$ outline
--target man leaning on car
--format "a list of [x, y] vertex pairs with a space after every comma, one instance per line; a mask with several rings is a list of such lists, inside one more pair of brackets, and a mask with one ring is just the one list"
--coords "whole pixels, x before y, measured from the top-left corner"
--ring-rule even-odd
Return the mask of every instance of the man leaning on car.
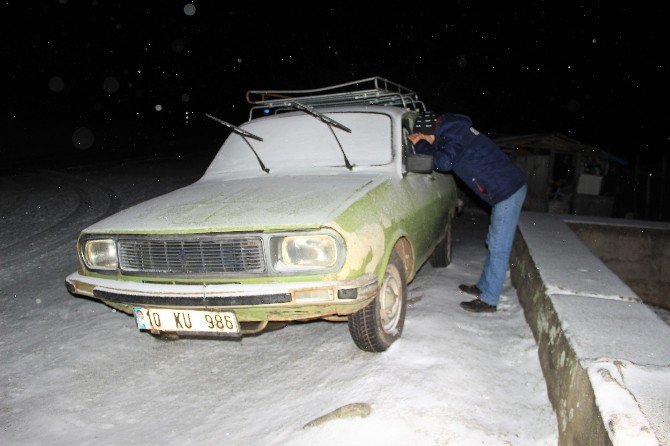
[[476, 296], [474, 300], [461, 302], [461, 307], [470, 312], [496, 312], [517, 225], [527, 190], [525, 176], [490, 138], [472, 127], [472, 120], [467, 116], [449, 113], [441, 115], [436, 119], [431, 112], [424, 112], [416, 121], [413, 134], [407, 136], [415, 146], [416, 153], [433, 155], [436, 169], [443, 171], [452, 171], [483, 200], [492, 206], [491, 221], [487, 236], [488, 254], [478, 283], [473, 285], [460, 285], [459, 289], [463, 292]]

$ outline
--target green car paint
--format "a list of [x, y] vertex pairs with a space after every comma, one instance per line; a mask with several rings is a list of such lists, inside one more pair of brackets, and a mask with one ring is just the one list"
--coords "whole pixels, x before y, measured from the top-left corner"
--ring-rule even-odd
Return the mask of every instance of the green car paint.
[[[121, 211], [127, 216], [136, 213], [138, 223], [134, 226], [125, 220], [98, 224], [82, 232], [77, 249], [80, 254], [82, 237], [91, 235], [184, 236], [196, 234], [243, 233], [259, 234], [290, 233], [302, 234], [317, 230], [333, 230], [341, 236], [346, 252], [342, 268], [324, 273], [302, 273], [250, 274], [243, 277], [234, 275], [180, 276], [141, 274], [124, 274], [118, 269], [110, 274], [88, 270], [80, 257], [80, 270], [66, 279], [74, 293], [94, 297], [96, 287], [115, 290], [121, 294], [146, 293], [152, 286], [165, 288], [160, 292], [170, 294], [170, 286], [209, 286], [263, 287], [264, 292], [275, 290], [291, 293], [292, 301], [287, 303], [212, 308], [218, 310], [233, 311], [240, 322], [284, 321], [323, 318], [344, 317], [363, 308], [371, 302], [383, 280], [387, 265], [395, 247], [399, 250], [406, 265], [406, 278], [411, 280], [445, 234], [447, 225], [456, 205], [456, 188], [452, 175], [403, 172], [400, 137], [401, 121], [413, 121], [413, 113], [390, 107], [368, 107], [392, 117], [392, 142], [394, 155], [391, 164], [371, 167], [367, 170], [357, 167], [351, 172], [339, 170], [322, 177], [334, 184], [340, 179], [345, 183], [352, 183], [350, 189], [339, 191], [338, 200], [333, 201], [325, 191], [322, 196], [310, 196], [308, 202], [312, 205], [321, 201], [331, 206], [322, 219], [314, 217], [301, 219], [301, 202], [295, 202], [285, 210], [292, 218], [266, 219], [240, 224], [241, 209], [226, 208], [212, 195], [190, 204], [183, 201], [162, 211], [156, 207], [162, 197], [152, 199], [153, 209]], [[335, 297], [318, 303], [304, 302], [297, 298], [298, 293], [310, 289], [332, 289]], [[361, 286], [362, 294], [351, 300], [337, 297], [337, 289], [346, 289]], [[132, 314], [133, 304], [103, 300], [107, 305]], [[292, 173], [290, 181], [308, 184], [309, 176], [299, 177]], [[271, 206], [268, 216], [278, 215], [283, 210], [278, 206]], [[272, 181], [279, 183], [283, 177], [275, 172]], [[240, 188], [248, 195], [259, 188]], [[271, 182], [265, 176], [248, 181]], [[233, 224], [224, 219], [226, 215], [237, 218]], [[361, 278], [366, 278], [371, 285], [361, 285]], [[174, 223], [174, 227], [165, 224], [163, 218]]]
[[[343, 279], [356, 277], [364, 273], [374, 273], [381, 282], [389, 258], [396, 242], [405, 236], [411, 243], [414, 268], [407, 275], [412, 277], [429, 256], [437, 243], [443, 236], [448, 218], [456, 203], [455, 183], [451, 175], [433, 174], [429, 177], [425, 175], [408, 173], [399, 183], [386, 182], [355, 202], [336, 219], [335, 230], [340, 230], [347, 242], [348, 254], [347, 261], [338, 278]], [[418, 197], [411, 196], [410, 192], [421, 192], [421, 187], [430, 187], [425, 182], [437, 182], [442, 183], [446, 192], [441, 196], [431, 197], [428, 193]]]

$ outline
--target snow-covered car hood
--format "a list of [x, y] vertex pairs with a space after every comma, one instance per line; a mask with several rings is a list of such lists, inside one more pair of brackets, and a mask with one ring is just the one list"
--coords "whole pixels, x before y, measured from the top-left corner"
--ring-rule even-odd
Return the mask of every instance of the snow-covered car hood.
[[353, 201], [385, 180], [388, 176], [376, 174], [358, 174], [269, 176], [226, 180], [222, 179], [201, 180], [191, 185], [129, 208], [98, 222], [84, 230], [85, 233], [214, 232], [245, 230], [317, 228], [330, 221]]

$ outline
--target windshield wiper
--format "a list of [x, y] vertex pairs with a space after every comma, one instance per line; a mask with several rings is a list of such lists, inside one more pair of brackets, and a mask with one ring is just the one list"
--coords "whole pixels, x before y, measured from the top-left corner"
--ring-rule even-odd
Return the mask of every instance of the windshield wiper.
[[242, 137], [242, 138], [250, 148], [254, 154], [260, 166], [264, 172], [269, 173], [270, 171], [264, 164], [260, 158], [256, 151], [247, 138], [251, 138], [262, 142], [264, 140], [262, 138], [256, 135], [244, 130], [218, 118], [206, 113], [205, 115], [209, 118], [229, 128], [234, 132]]
[[346, 168], [351, 171], [353, 167], [349, 161], [340, 141], [333, 129], [334, 126], [351, 134], [351, 129], [329, 117], [317, 111], [311, 106], [296, 101], [292, 101], [286, 105], [305, 112], [310, 115], [318, 119], [326, 124], [336, 140], [339, 147], [344, 158]]

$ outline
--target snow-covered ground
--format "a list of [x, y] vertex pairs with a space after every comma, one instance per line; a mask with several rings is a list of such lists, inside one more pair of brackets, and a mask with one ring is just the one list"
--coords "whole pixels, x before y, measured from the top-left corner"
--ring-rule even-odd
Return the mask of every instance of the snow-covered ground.
[[[78, 268], [74, 242], [78, 231], [109, 213], [196, 180], [206, 164], [180, 161], [129, 164], [93, 172], [81, 169], [57, 172], [43, 171], [0, 178], [0, 444], [254, 444], [329, 445], [341, 444], [434, 445], [556, 445], [558, 437], [555, 415], [548, 398], [535, 343], [508, 278], [497, 314], [473, 314], [462, 311], [457, 304], [466, 297], [460, 294], [456, 285], [476, 281], [485, 255], [484, 239], [488, 217], [480, 211], [466, 212], [456, 220], [453, 262], [446, 270], [425, 265], [410, 286], [410, 305], [402, 338], [383, 354], [369, 354], [356, 349], [345, 323], [315, 322], [297, 324], [240, 340], [194, 340], [162, 341], [137, 331], [133, 318], [95, 301], [70, 296], [63, 285], [65, 276]], [[304, 424], [349, 403], [368, 403], [372, 413], [366, 418], [337, 419], [305, 430]]]

